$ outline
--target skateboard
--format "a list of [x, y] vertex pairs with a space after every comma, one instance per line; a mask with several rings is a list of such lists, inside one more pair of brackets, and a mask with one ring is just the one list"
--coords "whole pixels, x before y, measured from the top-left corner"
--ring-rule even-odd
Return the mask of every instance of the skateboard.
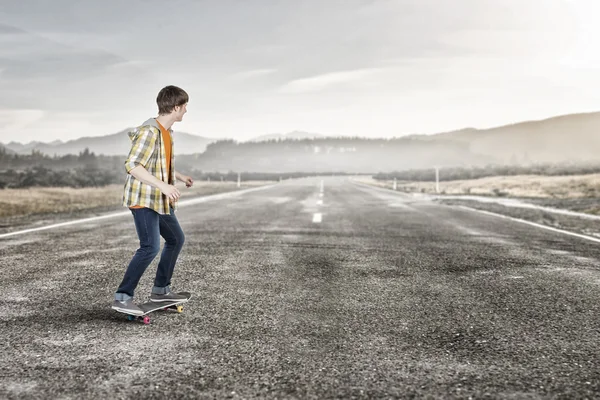
[[191, 293], [187, 292], [179, 292], [178, 294], [186, 296], [186, 300], [173, 301], [155, 302], [149, 301], [139, 305], [139, 308], [143, 310], [144, 314], [140, 315], [136, 315], [128, 313], [123, 311], [115, 310], [116, 311], [127, 315], [127, 319], [130, 321], [140, 320], [146, 325], [150, 323], [150, 318], [148, 314], [155, 311], [160, 310], [166, 310], [164, 311], [173, 310], [178, 313], [182, 313], [184, 308], [183, 303], [187, 302], [191, 297]]

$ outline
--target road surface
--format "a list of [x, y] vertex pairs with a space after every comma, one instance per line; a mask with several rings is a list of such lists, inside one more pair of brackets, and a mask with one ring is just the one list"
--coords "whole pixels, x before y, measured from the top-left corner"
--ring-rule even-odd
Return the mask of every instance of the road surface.
[[[15, 398], [414, 398], [593, 398], [600, 392], [600, 247], [598, 243], [451, 206], [356, 184], [345, 178], [313, 178], [283, 182], [263, 189], [183, 206], [176, 212], [187, 239], [174, 274], [173, 290], [194, 292], [183, 314], [154, 312], [150, 326], [132, 322], [110, 309], [113, 294], [138, 243], [131, 215], [127, 215], [0, 238], [0, 339], [4, 345], [0, 361], [0, 397]], [[152, 262], [135, 294], [139, 302], [148, 298], [158, 260]]]

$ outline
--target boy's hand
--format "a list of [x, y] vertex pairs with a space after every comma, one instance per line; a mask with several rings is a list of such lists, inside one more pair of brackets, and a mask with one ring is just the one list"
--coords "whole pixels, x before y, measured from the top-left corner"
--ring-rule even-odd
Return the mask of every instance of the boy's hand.
[[180, 177], [184, 179], [182, 179], [185, 183], [188, 188], [192, 186], [193, 184], [193, 179], [191, 177], [183, 175], [183, 176]]
[[161, 192], [170, 200], [174, 202], [178, 200], [180, 196], [181, 195], [179, 191], [175, 186], [171, 185], [165, 185], [161, 188]]

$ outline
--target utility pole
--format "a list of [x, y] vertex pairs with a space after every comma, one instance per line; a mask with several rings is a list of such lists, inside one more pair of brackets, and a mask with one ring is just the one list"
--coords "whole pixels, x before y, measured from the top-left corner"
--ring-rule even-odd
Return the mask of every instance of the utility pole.
[[439, 184], [439, 167], [437, 166], [435, 167], [436, 175], [436, 193], [440, 193]]

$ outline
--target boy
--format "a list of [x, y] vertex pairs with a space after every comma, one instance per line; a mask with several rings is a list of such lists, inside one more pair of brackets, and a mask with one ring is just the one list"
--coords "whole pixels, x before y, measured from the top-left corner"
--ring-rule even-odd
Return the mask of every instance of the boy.
[[182, 121], [189, 98], [185, 91], [175, 86], [167, 86], [160, 91], [156, 99], [159, 111], [158, 117], [149, 119], [129, 134], [132, 145], [124, 167], [128, 173], [124, 189], [123, 205], [129, 207], [132, 212], [140, 246], [127, 267], [123, 280], [115, 294], [113, 309], [139, 315], [144, 313], [133, 301], [134, 291], [141, 277], [160, 250], [160, 235], [165, 239], [165, 244], [159, 263], [150, 300], [156, 302], [185, 299], [185, 297], [170, 291], [171, 279], [175, 264], [185, 239], [183, 232], [174, 213], [180, 194], [179, 190], [174, 186], [176, 179], [185, 182], [187, 187], [192, 187], [193, 179], [176, 171], [173, 164], [172, 124]]

